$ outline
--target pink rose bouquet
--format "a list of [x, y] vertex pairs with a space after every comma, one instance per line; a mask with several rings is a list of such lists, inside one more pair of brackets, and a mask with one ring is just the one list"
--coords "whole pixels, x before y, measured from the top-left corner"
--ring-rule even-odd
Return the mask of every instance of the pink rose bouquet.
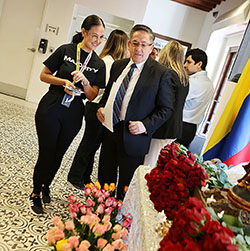
[[126, 243], [128, 232], [132, 221], [129, 214], [123, 215], [118, 218], [118, 213], [122, 206], [122, 201], [118, 201], [111, 195], [115, 188], [114, 184], [109, 185], [105, 184], [102, 190], [98, 181], [95, 185], [91, 183], [84, 188], [85, 202], [80, 202], [75, 196], [70, 195], [68, 199], [69, 203], [68, 206], [70, 215], [73, 220], [64, 221], [57, 217], [53, 219], [54, 227], [48, 232], [47, 236], [48, 244], [53, 247], [57, 251], [84, 251], [88, 250], [93, 251], [102, 251], [127, 250], [128, 246]]

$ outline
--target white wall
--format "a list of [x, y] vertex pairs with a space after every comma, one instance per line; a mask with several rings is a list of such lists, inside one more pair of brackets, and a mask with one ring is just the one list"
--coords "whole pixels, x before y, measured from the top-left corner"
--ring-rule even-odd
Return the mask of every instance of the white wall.
[[4, 2], [4, 0], [0, 0], [0, 18], [1, 20], [1, 15]]
[[[208, 63], [207, 67], [208, 75], [211, 79], [215, 87], [218, 83], [218, 80], [220, 76], [229, 48], [235, 46], [239, 46], [241, 42], [243, 35], [247, 25], [244, 15], [240, 15], [225, 19], [225, 21], [218, 22], [217, 20], [226, 13], [239, 7], [250, 0], [228, 0], [225, 2], [223, 2], [210, 13], [208, 14], [204, 24], [203, 32], [201, 34], [200, 39], [198, 43], [207, 44], [206, 52], [208, 56]], [[218, 15], [215, 19], [211, 14], [216, 11], [218, 11]]]
[[[210, 12], [201, 11], [169, 0], [149, 0], [143, 21], [144, 23], [152, 28], [154, 32], [164, 35], [172, 37], [178, 39], [191, 43], [193, 48], [197, 47], [206, 50], [207, 46], [210, 36], [218, 27], [212, 23], [217, 19], [213, 15], [214, 12], [218, 12], [218, 17], [223, 14], [243, 4], [247, 0], [230, 0], [224, 1]], [[224, 28], [225, 26], [219, 27]]]
[[1, 3], [0, 7], [1, 9], [0, 25], [0, 90], [10, 94], [16, 94], [16, 96], [25, 97], [31, 70], [34, 53], [30, 51], [31, 48], [36, 39], [35, 33], [39, 30], [41, 23], [45, 0], [22, 0], [18, 1], [14, 0], [8, 0]]
[[[134, 20], [136, 24], [137, 23], [141, 23], [143, 20], [148, 2], [150, 0], [125, 0], [127, 1], [119, 0], [76, 0], [75, 3], [84, 5], [90, 8], [90, 9], [94, 9], [108, 13], [117, 16], [131, 20]], [[70, 0], [71, 2], [75, 1]]]
[[[197, 47], [201, 48], [204, 50], [206, 50], [206, 46], [208, 43], [210, 36], [212, 33], [214, 31], [218, 29], [218, 26], [214, 24], [217, 18], [231, 10], [239, 6], [245, 2], [247, 1], [245, 0], [226, 0], [224, 3], [224, 1], [210, 12], [206, 15], [206, 17], [202, 30], [200, 34], [199, 40], [197, 42]], [[213, 13], [216, 13], [214, 12], [218, 12], [218, 16], [217, 17], [213, 17]], [[225, 26], [221, 27], [219, 28], [224, 28]]]
[[207, 69], [209, 78], [211, 79], [215, 87], [218, 83], [218, 81], [222, 71], [227, 55], [229, 51], [230, 47], [239, 46], [243, 37], [244, 31], [246, 27], [246, 23], [241, 26], [237, 25], [238, 29], [239, 28], [237, 33], [233, 33], [233, 26], [218, 30], [212, 33], [206, 51], [208, 55], [208, 62]]
[[191, 43], [195, 48], [199, 39], [202, 28], [208, 12], [206, 12], [199, 10], [186, 6], [180, 4], [169, 0], [149, 0], [145, 15], [143, 21], [147, 25], [151, 27], [156, 33], [168, 36], [185, 41]]

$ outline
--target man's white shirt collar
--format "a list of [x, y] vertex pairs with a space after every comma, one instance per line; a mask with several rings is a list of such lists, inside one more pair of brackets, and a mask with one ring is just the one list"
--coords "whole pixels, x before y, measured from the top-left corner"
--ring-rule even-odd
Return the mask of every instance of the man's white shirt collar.
[[189, 78], [194, 78], [202, 76], [207, 76], [207, 72], [204, 70], [197, 72], [189, 76]]
[[[136, 64], [135, 64], [138, 70], [142, 70], [141, 69], [147, 60], [146, 58], [146, 60], [140, 63]], [[128, 65], [130, 68], [133, 63], [134, 65], [134, 63], [131, 57], [130, 60], [130, 61]]]

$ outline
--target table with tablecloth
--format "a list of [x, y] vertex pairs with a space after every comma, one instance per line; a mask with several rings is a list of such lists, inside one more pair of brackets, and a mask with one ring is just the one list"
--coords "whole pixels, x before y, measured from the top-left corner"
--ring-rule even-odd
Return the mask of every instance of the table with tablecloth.
[[159, 223], [163, 222], [165, 218], [164, 214], [160, 213], [155, 210], [152, 202], [149, 197], [149, 193], [146, 182], [145, 177], [146, 173], [150, 172], [151, 168], [146, 166], [139, 166], [135, 172], [130, 184], [128, 190], [124, 199], [124, 203], [122, 209], [122, 214], [130, 213], [133, 219], [131, 227], [128, 238], [129, 251], [156, 251], [159, 247], [159, 243], [163, 238], [155, 231]]

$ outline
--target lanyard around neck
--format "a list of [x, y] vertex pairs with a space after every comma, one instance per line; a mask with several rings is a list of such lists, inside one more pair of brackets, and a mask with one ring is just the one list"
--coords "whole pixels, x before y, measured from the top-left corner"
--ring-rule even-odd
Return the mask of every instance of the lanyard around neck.
[[[86, 70], [87, 64], [88, 64], [90, 60], [92, 55], [92, 51], [89, 53], [84, 62], [82, 65], [81, 70], [80, 67], [80, 63], [81, 47], [81, 43], [78, 43], [77, 48], [76, 63], [76, 70], [82, 72], [84, 72], [85, 68]], [[72, 83], [75, 84], [75, 82]]]
[[77, 47], [77, 51], [76, 60], [77, 61], [76, 64], [76, 70], [79, 71], [80, 67], [80, 58], [81, 50], [80, 52], [81, 43], [78, 43]]

